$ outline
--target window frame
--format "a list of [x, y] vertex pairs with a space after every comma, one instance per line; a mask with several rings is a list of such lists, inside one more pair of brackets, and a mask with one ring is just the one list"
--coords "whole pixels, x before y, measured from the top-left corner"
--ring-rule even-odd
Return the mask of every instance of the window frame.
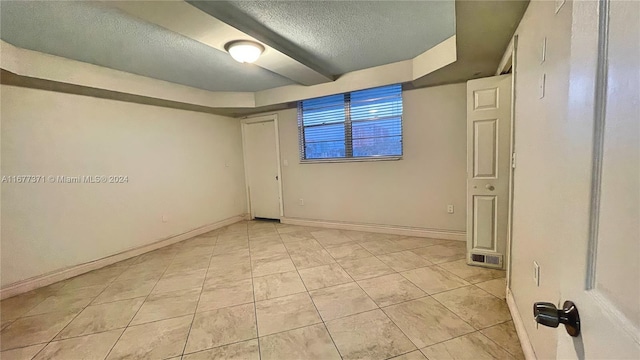
[[[298, 135], [299, 153], [299, 160], [301, 164], [308, 163], [333, 163], [356, 162], [383, 161], [393, 161], [402, 160], [404, 155], [404, 103], [400, 119], [400, 123], [401, 155], [374, 155], [363, 157], [353, 157], [353, 123], [351, 117], [351, 92], [341, 93], [343, 96], [343, 103], [345, 114], [344, 129], [345, 127], [345, 156], [333, 158], [318, 158], [306, 159], [306, 143], [304, 129], [302, 105], [304, 100], [298, 101], [297, 106]], [[403, 92], [400, 88], [400, 96], [402, 102], [403, 100]], [[311, 125], [306, 127], [321, 126], [326, 126], [323, 124], [321, 125]], [[366, 101], [372, 101], [377, 100], [375, 97]], [[362, 120], [365, 121], [378, 121], [377, 120]]]

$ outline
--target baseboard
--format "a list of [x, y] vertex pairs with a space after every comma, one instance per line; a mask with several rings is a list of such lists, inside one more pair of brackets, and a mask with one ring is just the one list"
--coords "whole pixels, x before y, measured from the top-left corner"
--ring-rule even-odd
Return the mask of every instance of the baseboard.
[[419, 228], [388, 225], [369, 224], [357, 223], [352, 223], [333, 221], [292, 218], [282, 217], [280, 223], [303, 226], [327, 228], [345, 230], [361, 231], [379, 233], [407, 236], [423, 237], [459, 241], [466, 241], [466, 234], [464, 231], [444, 230]]
[[42, 275], [37, 276], [8, 285], [0, 290], [0, 299], [4, 299], [64, 280], [134, 257], [175, 243], [189, 239], [194, 237], [240, 221], [247, 220], [248, 214], [242, 214], [196, 228], [183, 233], [171, 236], [154, 242], [149, 244], [130, 249], [96, 260], [53, 271]]
[[515, 300], [509, 288], [506, 288], [506, 301], [511, 314], [516, 331], [518, 337], [526, 360], [537, 360], [533, 347], [530, 341], [520, 314], [516, 305]]

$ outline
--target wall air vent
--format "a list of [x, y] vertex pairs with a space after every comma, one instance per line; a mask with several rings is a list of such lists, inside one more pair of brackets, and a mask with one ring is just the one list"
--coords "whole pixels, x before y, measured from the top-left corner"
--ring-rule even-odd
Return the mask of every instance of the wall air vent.
[[503, 256], [500, 254], [490, 254], [474, 253], [470, 253], [470, 264], [473, 265], [489, 267], [495, 268], [502, 269], [503, 265]]

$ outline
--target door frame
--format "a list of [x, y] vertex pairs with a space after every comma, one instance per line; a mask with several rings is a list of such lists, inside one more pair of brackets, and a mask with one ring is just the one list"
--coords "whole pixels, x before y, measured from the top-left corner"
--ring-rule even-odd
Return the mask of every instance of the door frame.
[[506, 74], [510, 72], [512, 74], [511, 103], [511, 114], [510, 151], [509, 181], [508, 202], [507, 234], [505, 255], [506, 261], [505, 265], [506, 275], [506, 288], [510, 289], [512, 235], [512, 231], [514, 195], [514, 176], [516, 159], [515, 136], [516, 118], [515, 113], [516, 91], [516, 79], [518, 34], [515, 34], [511, 39], [496, 71], [495, 76]]
[[516, 104], [517, 66], [518, 38], [518, 34], [514, 34], [505, 52], [495, 75], [500, 75], [507, 72], [510, 67], [512, 76], [511, 107], [511, 128], [510, 145], [511, 163], [509, 169], [508, 214], [506, 258], [506, 266], [505, 264], [506, 275], [505, 294], [507, 305], [511, 314], [517, 336], [526, 359], [536, 359], [534, 350], [524, 326], [522, 314], [518, 310], [514, 302], [511, 292], [512, 251], [513, 233], [513, 212], [515, 185], [515, 165], [517, 165], [515, 129], [516, 131], [516, 114], [515, 110]]
[[273, 122], [275, 133], [275, 141], [277, 160], [277, 165], [279, 208], [280, 218], [284, 217], [283, 195], [280, 146], [278, 118], [277, 114], [268, 114], [251, 117], [246, 117], [241, 120], [241, 132], [242, 136], [243, 158], [245, 185], [245, 189], [247, 205], [247, 211], [251, 219], [255, 219], [251, 203], [251, 199], [249, 185], [249, 175], [250, 171], [247, 160], [247, 153], [246, 138], [245, 134], [247, 125], [266, 122]]
[[514, 176], [516, 160], [515, 134], [516, 124], [515, 108], [516, 98], [516, 78], [518, 36], [516, 33], [512, 38], [507, 49], [509, 56], [505, 56], [508, 60], [501, 62], [501, 66], [497, 71], [507, 71], [510, 67], [512, 76], [511, 105], [511, 124], [510, 147], [511, 161], [509, 169], [508, 211], [507, 230], [507, 242], [506, 246], [507, 262], [505, 267], [506, 273], [506, 288], [510, 290], [511, 272], [512, 239], [513, 221], [514, 187]]

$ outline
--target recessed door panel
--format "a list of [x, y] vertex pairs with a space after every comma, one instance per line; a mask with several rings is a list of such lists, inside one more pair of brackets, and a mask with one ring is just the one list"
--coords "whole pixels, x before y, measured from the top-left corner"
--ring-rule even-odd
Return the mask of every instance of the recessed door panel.
[[474, 172], [474, 178], [497, 178], [498, 134], [498, 119], [490, 119], [492, 120], [473, 121], [474, 155], [474, 162], [473, 166]]
[[496, 250], [496, 231], [497, 209], [496, 196], [474, 196], [473, 205], [473, 242], [474, 240], [473, 248], [478, 249], [494, 251]]
[[478, 90], [474, 91], [474, 110], [497, 109], [499, 106], [499, 101], [498, 97], [499, 93], [499, 88], [491, 88], [487, 89]]

